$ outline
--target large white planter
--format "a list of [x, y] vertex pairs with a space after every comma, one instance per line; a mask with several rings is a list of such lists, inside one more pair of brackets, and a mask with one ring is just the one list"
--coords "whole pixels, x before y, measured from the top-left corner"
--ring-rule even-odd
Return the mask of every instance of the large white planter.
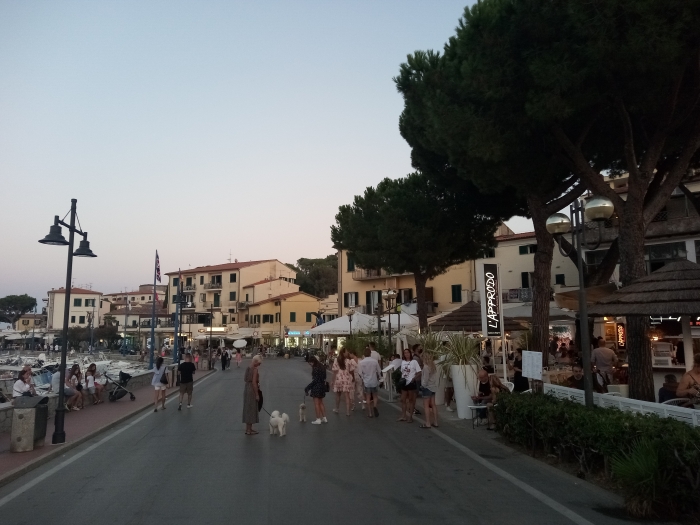
[[459, 419], [472, 419], [472, 411], [467, 407], [473, 404], [471, 397], [476, 392], [478, 379], [477, 376], [478, 370], [474, 365], [452, 365], [450, 368], [454, 389], [454, 394], [457, 407], [457, 414]]

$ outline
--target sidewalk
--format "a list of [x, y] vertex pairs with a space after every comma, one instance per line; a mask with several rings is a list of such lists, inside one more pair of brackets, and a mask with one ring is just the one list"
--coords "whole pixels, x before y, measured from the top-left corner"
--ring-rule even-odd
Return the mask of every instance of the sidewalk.
[[[66, 412], [65, 421], [66, 443], [61, 445], [52, 445], [51, 441], [54, 428], [53, 417], [48, 421], [45, 445], [29, 452], [15, 453], [10, 452], [11, 433], [0, 433], [0, 486], [2, 486], [101, 433], [117, 425], [136, 414], [146, 410], [154, 410], [154, 388], [147, 384], [132, 391], [137, 399], [131, 402], [128, 395], [114, 402], [108, 401], [105, 395], [103, 404], [93, 405], [86, 402], [85, 409], [77, 412]], [[198, 370], [195, 384], [214, 371]], [[180, 387], [174, 387], [167, 390], [167, 396], [177, 395]]]

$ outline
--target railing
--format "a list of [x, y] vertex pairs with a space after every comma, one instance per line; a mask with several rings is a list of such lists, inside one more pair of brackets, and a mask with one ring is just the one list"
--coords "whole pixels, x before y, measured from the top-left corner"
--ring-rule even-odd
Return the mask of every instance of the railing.
[[382, 278], [403, 275], [409, 275], [406, 273], [390, 273], [385, 270], [365, 269], [358, 268], [353, 271], [352, 280], [366, 280]]
[[204, 289], [221, 289], [222, 287], [222, 283], [219, 283], [212, 282], [208, 283], [205, 283], [204, 285]]
[[242, 301], [237, 303], [239, 309], [247, 309], [253, 303], [250, 301]]
[[503, 291], [503, 303], [514, 302], [531, 302], [533, 297], [532, 290], [531, 288], [514, 288]]
[[[168, 319], [169, 320], [164, 320], [156, 322], [155, 328], [167, 328], [174, 327], [174, 324], [172, 320]], [[141, 321], [140, 327], [145, 328], [150, 328], [151, 324], [150, 319], [146, 321]], [[129, 326], [129, 328], [137, 328], [133, 326]]]
[[196, 289], [196, 284], [191, 284], [193, 285], [185, 285], [182, 290], [186, 292], [187, 291], [195, 291]]

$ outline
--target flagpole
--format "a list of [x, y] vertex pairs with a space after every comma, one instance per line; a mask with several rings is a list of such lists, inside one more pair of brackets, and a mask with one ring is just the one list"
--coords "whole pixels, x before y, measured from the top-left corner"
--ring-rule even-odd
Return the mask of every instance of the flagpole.
[[179, 363], [179, 322], [180, 306], [182, 299], [182, 292], [181, 285], [182, 281], [181, 272], [179, 269], [178, 276], [177, 299], [175, 303], [175, 320], [174, 324], [175, 336], [173, 350], [173, 363]]
[[149, 357], [149, 369], [152, 369], [154, 366], [154, 358], [155, 336], [156, 312], [156, 299], [157, 295], [156, 290], [156, 282], [158, 270], [158, 254], [156, 249], [156, 255], [154, 268], [153, 287], [152, 317], [151, 320], [151, 341]]

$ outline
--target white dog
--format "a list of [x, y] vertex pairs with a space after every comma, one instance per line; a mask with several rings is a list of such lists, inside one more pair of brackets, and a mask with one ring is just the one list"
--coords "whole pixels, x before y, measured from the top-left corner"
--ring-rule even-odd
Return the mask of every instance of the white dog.
[[269, 424], [270, 428], [270, 435], [279, 434], [280, 438], [281, 437], [286, 435], [286, 428], [289, 418], [287, 414], [283, 413], [280, 415], [279, 411], [272, 411], [270, 420]]
[[299, 421], [302, 422], [306, 422], [306, 407], [305, 403], [301, 403], [299, 407]]

